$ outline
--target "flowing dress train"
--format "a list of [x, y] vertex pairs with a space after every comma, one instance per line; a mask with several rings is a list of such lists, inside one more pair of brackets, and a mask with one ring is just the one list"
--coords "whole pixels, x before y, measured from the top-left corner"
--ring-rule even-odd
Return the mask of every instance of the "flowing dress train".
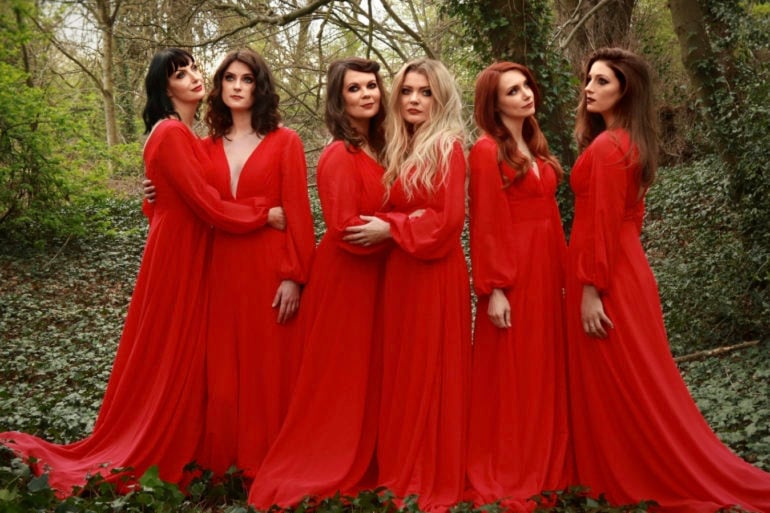
[[[197, 137], [182, 123], [176, 120], [165, 120], [156, 125], [145, 146], [144, 155], [146, 174], [153, 182], [157, 190], [148, 237], [107, 389], [92, 433], [83, 440], [70, 444], [54, 444], [28, 434], [13, 432], [0, 433], [3, 443], [23, 456], [36, 458], [35, 472], [49, 472], [49, 484], [61, 498], [73, 494], [73, 487], [83, 487], [88, 475], [101, 474], [105, 479], [121, 483], [124, 478], [140, 475], [151, 466], [157, 465], [161, 479], [178, 483], [183, 476], [183, 467], [194, 459], [201, 439], [205, 405], [205, 308], [208, 291], [207, 271], [211, 225], [235, 232], [244, 232], [264, 226], [267, 221], [268, 205], [261, 199], [251, 200], [252, 206], [223, 203], [217, 191], [206, 184], [203, 176], [211, 164]], [[120, 474], [112, 473], [113, 469], [128, 467], [133, 469]]]
[[[580, 156], [571, 173], [571, 185], [576, 196], [575, 215], [568, 253], [567, 296], [568, 356], [574, 442], [579, 483], [590, 487], [594, 494], [604, 493], [613, 503], [635, 503], [642, 500], [656, 500], [660, 505], [659, 511], [678, 513], [703, 513], [738, 505], [749, 511], [770, 513], [770, 475], [742, 460], [717, 438], [694, 403], [670, 353], [657, 286], [640, 242], [645, 200], [640, 192], [640, 169], [634, 161], [634, 148], [626, 131], [612, 130], [601, 133]], [[590, 338], [583, 331], [580, 314], [583, 284], [592, 284], [600, 291], [605, 311], [614, 324], [606, 340]]]

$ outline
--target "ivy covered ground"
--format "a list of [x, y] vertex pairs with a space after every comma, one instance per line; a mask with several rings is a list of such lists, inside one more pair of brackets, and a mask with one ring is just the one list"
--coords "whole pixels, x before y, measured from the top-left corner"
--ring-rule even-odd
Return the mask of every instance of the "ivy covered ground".
[[[111, 228], [85, 238], [53, 241], [42, 247], [21, 249], [14, 245], [0, 244], [0, 429], [32, 432], [56, 442], [71, 442], [90, 432], [109, 373], [140, 258], [146, 229], [136, 201], [111, 199], [101, 207], [111, 220]], [[142, 488], [128, 495], [119, 495], [108, 485], [94, 480], [82, 495], [63, 502], [55, 500], [44, 476], [36, 479], [25, 465], [6, 451], [0, 451], [0, 513], [41, 511], [70, 512], [110, 512], [171, 511], [240, 513], [247, 511], [242, 483], [236, 472], [223, 482], [214, 482], [206, 472], [200, 472], [186, 494], [159, 480], [151, 471], [142, 478]], [[770, 471], [770, 340], [764, 339], [749, 348], [681, 364], [682, 373], [705, 416], [722, 439], [747, 460]], [[413, 501], [397, 506], [387, 491], [379, 490], [348, 498], [336, 498], [319, 503], [309, 502], [295, 509], [299, 512], [417, 511]], [[646, 503], [617, 508], [586, 497], [584, 491], [576, 488], [541, 497], [543, 511], [601, 512], [646, 510]], [[467, 505], [459, 505], [457, 511], [472, 511]]]

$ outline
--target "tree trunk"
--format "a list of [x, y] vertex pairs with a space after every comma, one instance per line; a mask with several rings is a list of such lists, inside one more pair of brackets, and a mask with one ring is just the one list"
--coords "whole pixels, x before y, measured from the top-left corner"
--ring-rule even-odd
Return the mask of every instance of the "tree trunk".
[[691, 82], [709, 111], [714, 107], [714, 96], [717, 73], [716, 58], [711, 49], [711, 43], [705, 28], [705, 21], [703, 13], [697, 0], [669, 0], [669, 6], [675, 31], [680, 44], [682, 60]]
[[527, 63], [528, 40], [525, 28], [526, 18], [526, 0], [486, 0], [484, 10], [491, 13], [495, 13], [508, 20], [508, 24], [499, 24], [488, 32], [493, 56], [498, 57], [504, 57], [515, 62]]
[[[713, 52], [710, 38], [706, 30], [706, 20], [698, 0], [669, 0], [669, 4], [673, 25], [680, 44], [682, 61], [692, 84], [704, 106], [711, 123], [718, 123], [723, 112], [728, 112], [731, 108], [732, 102], [728, 92], [719, 87], [719, 83], [729, 83], [719, 63], [717, 55]], [[736, 165], [740, 149], [730, 135], [717, 128], [714, 132], [714, 141], [728, 169], [732, 171], [730, 178], [733, 200], [737, 203], [743, 193], [743, 180]]]
[[627, 46], [629, 42], [629, 36], [631, 21], [636, 0], [560, 0], [556, 5], [560, 24], [565, 32], [562, 36], [564, 50], [574, 71], [580, 70], [582, 61], [588, 53], [598, 48], [609, 46]]
[[114, 18], [111, 12], [110, 0], [97, 0], [95, 8], [98, 18], [98, 23], [102, 38], [102, 48], [101, 63], [102, 79], [101, 92], [104, 106], [106, 139], [108, 146], [112, 147], [119, 143], [114, 94]]

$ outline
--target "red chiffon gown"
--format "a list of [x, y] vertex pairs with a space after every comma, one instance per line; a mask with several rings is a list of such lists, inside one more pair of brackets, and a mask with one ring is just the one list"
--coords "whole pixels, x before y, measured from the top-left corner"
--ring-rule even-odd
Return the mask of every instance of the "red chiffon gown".
[[252, 477], [278, 433], [285, 415], [300, 356], [300, 348], [292, 334], [296, 326], [296, 316], [284, 324], [277, 323], [277, 310], [272, 304], [281, 280], [291, 280], [303, 284], [307, 281], [315, 248], [314, 230], [308, 195], [305, 157], [302, 143], [295, 131], [282, 127], [267, 134], [246, 161], [239, 177], [235, 197], [232, 192], [229, 166], [221, 138], [203, 140], [214, 166], [208, 181], [227, 199], [266, 198], [269, 203], [283, 206], [287, 221], [287, 230], [277, 230], [266, 226], [259, 230], [239, 235], [216, 229], [213, 237], [210, 272], [209, 327], [207, 341], [207, 403], [204, 442], [198, 463], [220, 475], [234, 465]]
[[[742, 460], [717, 438], [694, 403], [671, 355], [664, 326], [657, 285], [639, 241], [645, 205], [640, 193], [640, 171], [633, 159], [633, 147], [625, 130], [602, 132], [577, 160], [570, 179], [576, 197], [575, 216], [568, 254], [567, 301], [570, 388], [574, 441], [579, 482], [590, 487], [594, 494], [604, 493], [613, 503], [633, 503], [651, 498], [660, 504], [660, 511], [683, 513], [703, 513], [738, 505], [749, 511], [770, 513], [770, 475]], [[580, 311], [583, 284], [593, 284], [600, 292], [605, 311], [614, 324], [606, 340], [589, 338], [582, 329]]]
[[147, 142], [144, 151], [146, 173], [158, 190], [152, 220], [141, 264], [109, 382], [92, 434], [81, 441], [65, 445], [53, 444], [27, 434], [13, 432], [0, 434], [3, 443], [23, 456], [36, 457], [35, 471], [50, 473], [49, 482], [60, 497], [71, 495], [75, 486], [83, 486], [88, 475], [100, 474], [109, 480], [120, 481], [127, 475], [110, 474], [111, 469], [129, 467], [137, 477], [152, 465], [157, 465], [161, 479], [177, 483], [183, 477], [183, 467], [194, 459], [201, 439], [205, 405], [205, 308], [208, 291], [207, 268], [210, 226], [241, 233], [266, 224], [268, 208], [262, 200], [251, 200], [252, 206], [222, 203], [218, 193], [204, 182], [204, 172], [211, 164], [197, 137], [181, 122], [167, 119], [157, 125]]
[[[383, 375], [377, 458], [380, 485], [387, 487], [400, 497], [417, 494], [422, 511], [438, 512], [447, 510], [462, 499], [464, 489], [470, 354], [471, 344], [470, 288], [467, 268], [460, 240], [465, 214], [465, 192], [466, 164], [461, 145], [457, 142], [448, 163], [448, 173], [443, 184], [437, 181], [434, 194], [418, 189], [409, 199], [399, 179], [392, 185], [389, 196], [390, 212], [379, 216], [390, 223], [392, 237], [396, 245], [389, 255], [386, 263], [383, 299]], [[409, 218], [409, 214], [418, 209], [426, 209], [420, 217]]]
[[350, 244], [342, 240], [348, 226], [361, 224], [360, 214], [372, 215], [382, 209], [385, 191], [382, 182], [383, 168], [363, 151], [346, 149], [344, 142], [336, 140], [326, 148], [319, 159], [317, 174], [318, 190], [327, 230], [318, 247], [313, 273], [303, 295], [303, 306], [298, 318], [300, 336], [304, 341], [304, 351], [301, 365], [286, 420], [274, 444], [269, 451], [251, 487], [249, 503], [264, 511], [274, 504], [284, 507], [294, 506], [306, 496], [327, 497], [339, 493], [356, 493], [373, 461], [376, 436], [380, 378], [378, 348], [375, 344], [376, 322], [385, 257], [390, 244], [382, 244], [366, 247]]
[[[473, 284], [478, 297], [474, 333], [468, 462], [469, 498], [479, 504], [498, 501], [513, 511], [533, 510], [536, 504], [528, 499], [544, 490], [562, 489], [570, 483], [572, 460], [569, 444], [568, 407], [566, 381], [566, 335], [563, 325], [563, 282], [566, 245], [555, 195], [558, 177], [550, 164], [538, 158], [539, 178], [532, 170], [514, 181], [515, 171], [505, 163], [498, 164], [498, 147], [493, 139], [483, 135], [470, 151], [470, 232]], [[503, 329], [494, 326], [486, 313], [492, 289], [503, 289], [511, 307], [511, 328]], [[501, 168], [512, 183], [503, 188]]]

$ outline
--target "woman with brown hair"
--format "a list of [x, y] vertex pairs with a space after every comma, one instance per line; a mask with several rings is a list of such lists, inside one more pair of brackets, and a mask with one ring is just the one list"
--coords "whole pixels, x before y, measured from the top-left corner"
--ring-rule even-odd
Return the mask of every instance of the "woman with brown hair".
[[363, 224], [359, 215], [370, 215], [382, 210], [385, 191], [382, 181], [383, 169], [380, 162], [384, 145], [384, 126], [387, 102], [377, 62], [353, 57], [332, 62], [327, 72], [325, 119], [333, 140], [324, 150], [319, 160], [317, 172], [318, 192], [327, 229], [318, 247], [313, 273], [303, 295], [303, 307], [298, 316], [298, 335], [304, 348], [301, 365], [285, 422], [256, 477], [250, 491], [249, 502], [261, 510], [276, 504], [283, 507], [294, 506], [306, 496], [327, 497], [338, 493], [354, 493], [363, 483], [374, 457], [380, 389], [379, 348], [377, 317], [385, 258], [391, 246], [387, 242], [364, 247], [343, 241], [346, 227]]
[[214, 229], [211, 248], [208, 345], [206, 354], [207, 370], [207, 408], [203, 446], [198, 463], [220, 475], [234, 465], [253, 477], [282, 426], [299, 363], [301, 345], [293, 333], [296, 328], [294, 316], [299, 307], [301, 287], [308, 279], [315, 246], [314, 231], [308, 195], [305, 157], [302, 142], [294, 131], [282, 126], [274, 80], [265, 60], [251, 49], [239, 49], [227, 54], [215, 72], [206, 115], [210, 135], [203, 142], [214, 165], [207, 180], [227, 199], [243, 201], [253, 197], [264, 197], [283, 207], [287, 225], [284, 231], [267, 228], [244, 235], [234, 235]]
[[770, 475], [740, 459], [715, 436], [693, 401], [670, 353], [656, 283], [640, 242], [645, 195], [656, 175], [658, 145], [651, 76], [647, 63], [636, 54], [620, 48], [603, 48], [590, 55], [584, 68], [584, 87], [578, 107], [576, 137], [581, 153], [571, 173], [571, 185], [576, 197], [574, 222], [569, 245], [567, 276], [567, 318], [571, 412], [578, 482], [615, 503], [635, 503], [646, 499], [658, 502], [660, 511], [688, 513], [710, 512], [738, 506], [749, 511], [770, 512]]

